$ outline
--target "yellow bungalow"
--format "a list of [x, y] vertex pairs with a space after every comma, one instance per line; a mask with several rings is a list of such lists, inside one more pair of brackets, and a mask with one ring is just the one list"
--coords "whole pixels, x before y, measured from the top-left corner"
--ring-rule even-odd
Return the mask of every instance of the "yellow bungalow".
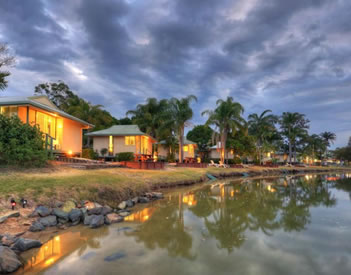
[[110, 156], [114, 156], [119, 153], [126, 152], [131, 152], [137, 156], [146, 156], [151, 158], [153, 152], [152, 147], [156, 140], [147, 134], [142, 132], [137, 125], [116, 125], [107, 129], [88, 133], [85, 135], [93, 138], [93, 147], [94, 151], [101, 155], [101, 150], [105, 148], [107, 149]]
[[[197, 144], [189, 140], [184, 137], [183, 144], [184, 160], [188, 158], [195, 158], [195, 149], [197, 148]], [[161, 157], [166, 158], [168, 154], [169, 154], [171, 149], [167, 146], [165, 141], [161, 141], [157, 143], [157, 147], [158, 157]], [[179, 157], [179, 156], [178, 152], [176, 152], [175, 157], [177, 160]]]
[[[219, 159], [221, 158], [221, 154], [220, 145], [218, 144], [219, 145], [215, 145], [211, 147], [210, 146], [210, 150], [209, 155], [210, 159]], [[229, 149], [227, 149], [225, 158], [228, 159], [234, 159], [234, 151]]]
[[22, 122], [30, 124], [39, 126], [40, 131], [44, 133], [46, 137], [53, 141], [53, 150], [57, 153], [63, 153], [69, 155], [80, 155], [82, 150], [82, 145], [83, 129], [88, 129], [94, 126], [64, 112], [59, 109], [51, 102], [47, 96], [33, 96], [31, 97], [0, 97], [0, 114], [8, 116], [17, 115]]

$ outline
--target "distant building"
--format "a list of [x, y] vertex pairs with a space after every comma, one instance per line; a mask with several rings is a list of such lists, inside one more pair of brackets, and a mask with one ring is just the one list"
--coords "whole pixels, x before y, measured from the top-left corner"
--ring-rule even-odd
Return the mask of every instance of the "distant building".
[[[184, 137], [183, 142], [183, 150], [184, 154], [183, 158], [185, 159], [188, 158], [195, 158], [195, 151], [197, 147], [197, 145], [196, 143], [189, 140]], [[157, 143], [157, 156], [160, 157], [166, 158], [170, 152], [170, 150], [169, 146], [167, 146], [165, 141], [161, 141]], [[175, 158], [178, 159], [179, 159], [178, 149], [175, 153]]]

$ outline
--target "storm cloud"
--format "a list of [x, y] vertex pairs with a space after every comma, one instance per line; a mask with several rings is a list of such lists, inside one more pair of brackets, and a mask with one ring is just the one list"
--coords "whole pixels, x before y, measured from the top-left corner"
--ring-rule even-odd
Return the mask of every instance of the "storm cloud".
[[245, 106], [245, 115], [271, 108], [276, 115], [286, 111], [304, 112], [311, 121], [311, 132], [318, 133], [327, 130], [337, 133], [336, 146], [344, 146], [351, 132], [351, 2], [347, 0], [298, 0], [292, 1], [266, 0], [102, 0], [50, 1], [28, 0], [0, 0], [0, 42], [6, 42], [17, 58], [17, 65], [10, 69], [9, 88], [1, 95], [31, 95], [37, 83], [63, 80], [81, 96], [95, 104], [101, 104], [114, 115], [118, 117], [124, 116], [126, 111], [141, 103], [148, 97], [166, 98], [194, 94], [200, 99], [194, 107], [195, 111], [194, 124], [205, 122], [200, 115], [201, 111], [214, 107], [217, 99], [231, 95]]

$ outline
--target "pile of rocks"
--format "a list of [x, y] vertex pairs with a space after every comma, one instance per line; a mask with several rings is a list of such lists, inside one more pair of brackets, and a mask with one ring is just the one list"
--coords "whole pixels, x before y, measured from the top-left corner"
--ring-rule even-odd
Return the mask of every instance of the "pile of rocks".
[[40, 241], [29, 239], [22, 238], [6, 234], [7, 235], [0, 235], [0, 274], [6, 273], [10, 273], [16, 271], [22, 264], [18, 254], [19, 253], [26, 251], [30, 249], [39, 247], [43, 244]]
[[121, 202], [115, 210], [107, 205], [103, 206], [95, 202], [85, 201], [78, 203], [73, 200], [67, 201], [66, 203], [59, 205], [55, 208], [49, 208], [45, 206], [38, 206], [30, 216], [33, 217], [38, 217], [38, 219], [32, 223], [29, 230], [33, 232], [41, 231], [48, 227], [56, 226], [60, 228], [65, 228], [68, 226], [73, 226], [81, 223], [92, 228], [97, 228], [105, 224], [108, 225], [115, 223], [122, 222], [126, 216], [130, 215], [131, 211], [128, 209], [139, 203], [147, 203], [151, 201], [163, 198], [163, 194], [158, 192], [152, 192], [144, 194], [146, 195]]

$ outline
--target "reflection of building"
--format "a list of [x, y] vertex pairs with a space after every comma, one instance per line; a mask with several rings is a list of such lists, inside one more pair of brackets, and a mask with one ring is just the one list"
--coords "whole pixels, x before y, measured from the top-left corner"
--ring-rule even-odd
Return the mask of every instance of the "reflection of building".
[[61, 235], [57, 236], [43, 244], [40, 248], [37, 253], [34, 254], [31, 258], [27, 260], [26, 264], [24, 266], [24, 272], [29, 271], [29, 270], [34, 273], [37, 271], [43, 270], [50, 266], [69, 253], [76, 247], [85, 241], [85, 238], [82, 238], [79, 232], [68, 232]]
[[128, 216], [123, 220], [127, 221], [131, 221], [144, 222], [148, 220], [149, 220], [153, 213], [154, 213], [155, 209], [154, 207], [150, 207], [148, 208], [144, 208], [143, 210], [135, 212]]
[[195, 198], [195, 195], [193, 194], [186, 194], [188, 195], [184, 195], [182, 201], [183, 203], [188, 205], [189, 206], [193, 206], [197, 204], [197, 202]]

